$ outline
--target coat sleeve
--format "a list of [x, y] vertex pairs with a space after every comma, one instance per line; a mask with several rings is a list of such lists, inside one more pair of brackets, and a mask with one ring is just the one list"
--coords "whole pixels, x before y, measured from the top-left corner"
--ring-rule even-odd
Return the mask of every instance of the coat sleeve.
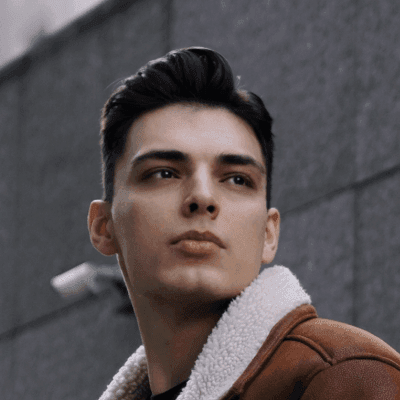
[[318, 373], [311, 381], [300, 400], [338, 400], [352, 400], [356, 399], [375, 400], [400, 400], [400, 370], [388, 363], [382, 361], [371, 359], [355, 359], [344, 361], [330, 367]]

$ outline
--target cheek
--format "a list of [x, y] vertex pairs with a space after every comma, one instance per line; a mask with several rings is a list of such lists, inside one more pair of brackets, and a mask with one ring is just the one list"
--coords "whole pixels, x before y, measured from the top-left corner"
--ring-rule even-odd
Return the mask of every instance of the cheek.
[[242, 222], [238, 224], [239, 226], [235, 229], [238, 234], [236, 238], [237, 244], [237, 248], [241, 250], [239, 254], [247, 255], [244, 257], [252, 257], [250, 258], [258, 257], [260, 252], [262, 252], [264, 242], [266, 225], [265, 220], [265, 215], [259, 212], [259, 208], [255, 207], [255, 211], [247, 210], [245, 219], [241, 218]]
[[121, 248], [125, 249], [129, 247], [129, 243], [134, 239], [135, 226], [137, 225], [137, 221], [135, 213], [131, 212], [122, 212], [122, 210], [117, 210], [119, 211], [115, 214], [114, 221], [114, 225], [116, 236]]
[[157, 244], [157, 236], [161, 236], [170, 228], [174, 221], [174, 219], [167, 206], [169, 202], [162, 202], [162, 206], [159, 202], [155, 202], [150, 198], [137, 197], [133, 200], [121, 202], [115, 205], [115, 210], [113, 214], [114, 224], [117, 238], [122, 247], [135, 247], [135, 244], [146, 247], [152, 243]]
[[113, 204], [112, 213], [114, 225], [114, 230], [119, 244], [121, 248], [127, 248], [127, 240], [131, 241], [134, 237], [135, 230], [136, 232], [139, 219], [139, 213], [136, 207], [133, 206], [131, 201], [126, 200], [128, 196], [122, 199], [119, 195], [114, 198]]

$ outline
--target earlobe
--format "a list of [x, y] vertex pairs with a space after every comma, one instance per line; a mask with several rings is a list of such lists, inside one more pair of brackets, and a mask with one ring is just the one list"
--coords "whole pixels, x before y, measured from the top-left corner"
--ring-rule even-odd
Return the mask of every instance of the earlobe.
[[102, 254], [106, 256], [111, 256], [117, 253], [117, 248], [113, 231], [112, 230], [112, 225], [110, 207], [108, 203], [101, 200], [95, 200], [90, 205], [88, 216], [88, 229], [92, 245]]

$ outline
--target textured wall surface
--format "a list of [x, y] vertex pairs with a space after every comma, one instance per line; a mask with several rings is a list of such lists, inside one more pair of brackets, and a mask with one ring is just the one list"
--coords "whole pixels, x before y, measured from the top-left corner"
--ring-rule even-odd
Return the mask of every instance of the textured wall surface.
[[16, 273], [17, 268], [16, 251], [15, 247], [17, 238], [18, 226], [17, 215], [17, 193], [19, 189], [17, 179], [19, 166], [16, 161], [18, 158], [18, 146], [20, 141], [19, 128], [19, 97], [20, 85], [18, 79], [12, 79], [4, 83], [0, 88], [0, 158], [1, 162], [0, 195], [0, 251], [1, 263], [0, 294], [0, 304], [3, 306], [0, 314], [0, 333], [12, 327], [15, 323], [15, 303], [17, 298]]
[[24, 331], [15, 339], [13, 361], [13, 395], [10, 400], [15, 398], [28, 399], [95, 399], [100, 397], [110, 379], [117, 371], [131, 353], [141, 344], [139, 331], [135, 319], [115, 315], [115, 308], [110, 302], [110, 297], [104, 297], [100, 300], [95, 299], [80, 307], [70, 309], [45, 322]]
[[0, 72], [0, 155], [2, 172], [0, 180], [0, 252], [2, 263], [0, 278], [0, 387], [5, 399], [73, 399], [82, 400], [98, 398], [118, 369], [141, 342], [135, 318], [117, 314], [115, 294], [109, 293], [75, 302], [62, 300], [50, 287], [51, 278], [85, 261], [112, 264], [116, 259], [103, 257], [93, 249], [87, 233], [86, 218], [90, 201], [101, 197], [100, 159], [98, 141], [100, 109], [120, 79], [132, 74], [145, 63], [164, 54], [170, 49], [195, 45], [210, 47], [222, 53], [230, 62], [243, 87], [260, 94], [274, 119], [276, 150], [273, 179], [272, 205], [281, 211], [282, 221], [278, 253], [273, 263], [285, 265], [295, 273], [311, 296], [320, 316], [349, 323], [369, 331], [400, 351], [400, 316], [398, 312], [400, 300], [400, 99], [398, 90], [400, 77], [400, 52], [398, 47], [400, 6], [394, 1], [335, 2], [319, 1], [305, 4], [279, 0], [238, 0], [204, 1], [168, 0], [121, 2], [109, 0], [89, 15], [79, 20]]

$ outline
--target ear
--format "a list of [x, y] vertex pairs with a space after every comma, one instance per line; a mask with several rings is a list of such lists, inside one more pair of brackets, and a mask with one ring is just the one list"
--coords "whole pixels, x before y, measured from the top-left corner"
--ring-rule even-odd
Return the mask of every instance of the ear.
[[265, 235], [265, 239], [263, 252], [262, 259], [262, 264], [268, 264], [272, 262], [275, 256], [277, 251], [279, 238], [280, 228], [280, 215], [279, 211], [275, 208], [270, 208], [268, 212], [268, 217]]
[[92, 245], [102, 254], [106, 256], [112, 256], [118, 252], [118, 246], [115, 238], [112, 219], [111, 218], [111, 204], [100, 200], [95, 200], [91, 202], [88, 215], [88, 229]]

